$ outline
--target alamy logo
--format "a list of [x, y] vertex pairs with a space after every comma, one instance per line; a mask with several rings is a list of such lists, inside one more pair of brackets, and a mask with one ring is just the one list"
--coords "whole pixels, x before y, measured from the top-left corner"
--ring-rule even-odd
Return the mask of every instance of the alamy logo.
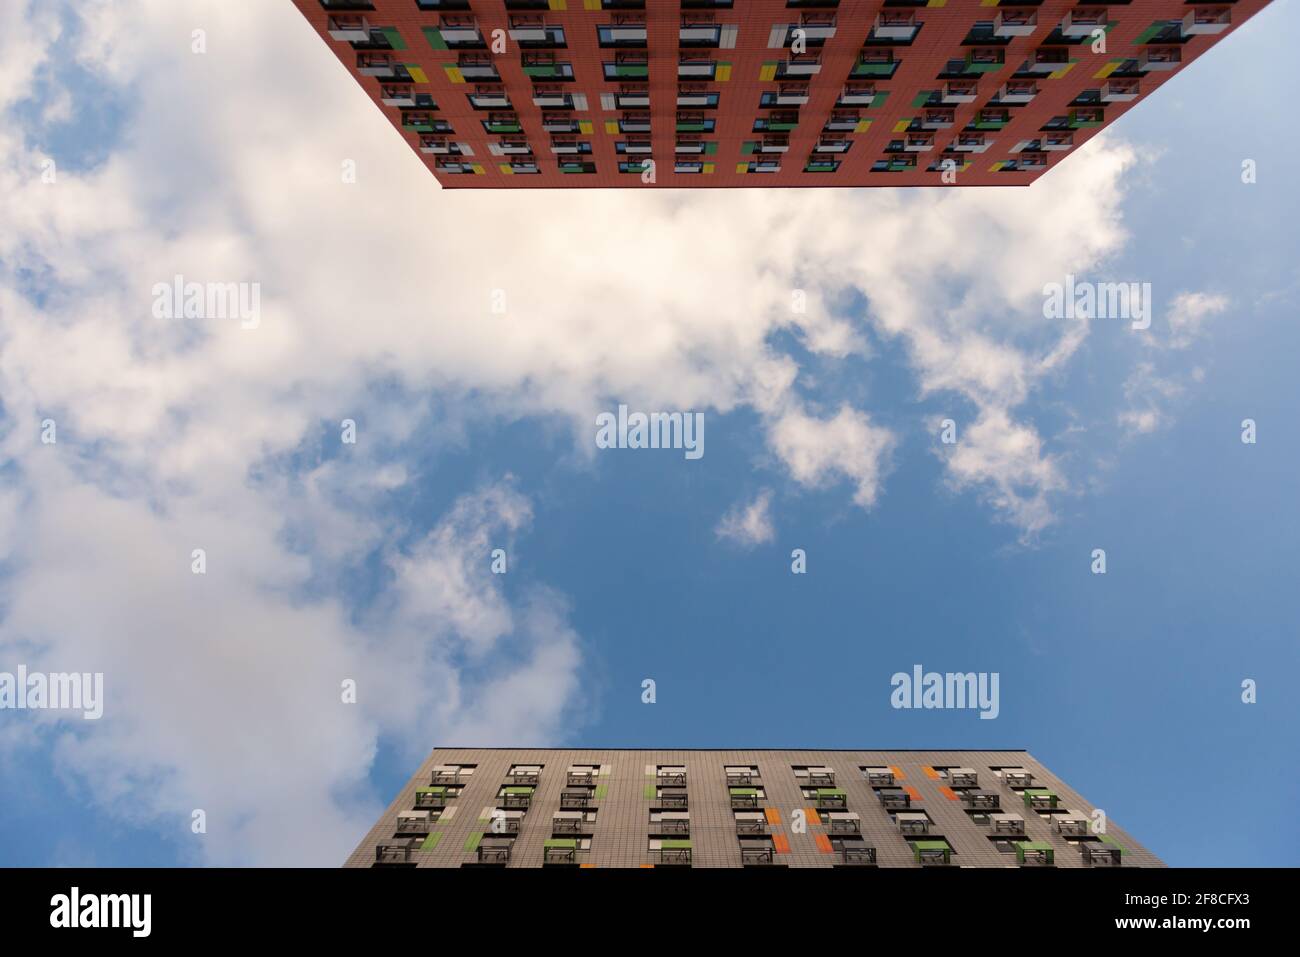
[[129, 928], [136, 938], [148, 937], [151, 932], [151, 894], [81, 894], [78, 887], [73, 886], [69, 894], [58, 894], [51, 898], [50, 926], [56, 928]]
[[1054, 319], [1094, 318], [1132, 320], [1132, 329], [1143, 330], [1149, 328], [1151, 320], [1152, 295], [1150, 282], [1106, 283], [1077, 282], [1072, 274], [1066, 274], [1065, 283], [1048, 283], [1043, 288], [1044, 301], [1043, 312], [1045, 318]]
[[103, 714], [103, 673], [53, 673], [29, 672], [25, 665], [19, 665], [16, 673], [0, 672], [0, 710], [10, 709], [65, 710], [81, 711], [86, 720], [98, 720]]
[[910, 674], [902, 672], [896, 673], [891, 677], [891, 706], [896, 709], [980, 709], [980, 719], [995, 719], [1000, 712], [999, 695], [999, 673], [949, 673], [923, 672], [922, 665], [916, 664]]
[[260, 324], [260, 282], [201, 283], [185, 281], [183, 275], [176, 274], [171, 283], [159, 282], [152, 287], [153, 304], [152, 311], [154, 317], [162, 319], [239, 319], [242, 329], [256, 329]]
[[686, 459], [695, 460], [701, 458], [704, 453], [704, 416], [702, 412], [635, 412], [628, 414], [628, 406], [620, 404], [617, 413], [603, 412], [596, 416], [596, 446], [602, 449], [684, 449]]

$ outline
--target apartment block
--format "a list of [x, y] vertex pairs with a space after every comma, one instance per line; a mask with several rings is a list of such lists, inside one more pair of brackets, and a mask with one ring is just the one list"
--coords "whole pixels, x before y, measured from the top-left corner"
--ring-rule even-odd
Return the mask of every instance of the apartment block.
[[[1067, 0], [479, 0], [293, 0], [303, 14], [445, 188], [594, 187], [1024, 185], [1031, 183], [1258, 11], [1268, 0], [1075, 2]], [[1212, 135], [1215, 118], [1205, 116], [1206, 135]]]
[[818, 867], [1022, 867], [1073, 868], [1160, 867], [1164, 864], [1025, 751], [587, 750], [438, 748], [428, 758], [345, 863], [347, 867], [555, 867], [559, 868]]

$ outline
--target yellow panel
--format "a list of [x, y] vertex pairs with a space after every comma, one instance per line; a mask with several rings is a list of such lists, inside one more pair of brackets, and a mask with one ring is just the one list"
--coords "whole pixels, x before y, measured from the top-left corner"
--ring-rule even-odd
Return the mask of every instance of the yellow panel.
[[499, 164], [499, 170], [504, 174], [509, 175], [513, 175], [513, 171], [510, 165], [506, 164]]
[[748, 163], [738, 163], [736, 167], [736, 174], [743, 174], [747, 173], [748, 167]]
[[991, 172], [995, 172], [1001, 170], [1004, 164], [1004, 161], [998, 161], [991, 166], [989, 170]]
[[589, 134], [593, 132], [593, 124], [589, 121], [579, 121], [580, 133]]
[[905, 132], [910, 125], [911, 119], [903, 119], [896, 123], [893, 128], [893, 132], [898, 133]]
[[717, 82], [728, 82], [730, 78], [732, 69], [731, 64], [719, 64], [715, 78]]
[[994, 6], [998, 5], [999, 0], [981, 0], [981, 6], [987, 7]]
[[473, 164], [471, 167], [476, 175], [483, 175], [485, 171], [482, 165], [477, 164]]
[[928, 0], [927, 7], [942, 7], [946, 6], [947, 0]]
[[866, 132], [868, 131], [872, 121], [869, 119], [864, 119], [859, 121], [855, 128], [855, 132]]
[[1094, 79], [1104, 79], [1117, 69], [1120, 64], [1119, 60], [1108, 63], [1100, 70], [1094, 74]]
[[1075, 63], [1071, 63], [1060, 69], [1048, 75], [1048, 79], [1060, 79], [1067, 75], [1076, 64]]
[[596, 11], [600, 10], [600, 0], [584, 0], [584, 9], [588, 11]]
[[702, 169], [703, 174], [707, 175], [714, 173], [715, 165], [711, 163], [704, 163]]
[[776, 66], [763, 66], [760, 71], [760, 75], [759, 80], [765, 82], [775, 80], [776, 70]]
[[417, 66], [407, 65], [407, 69], [415, 83], [428, 83], [429, 81], [427, 76], [423, 69]]
[[567, 9], [567, 0], [549, 0], [548, 4], [550, 9], [556, 11], [563, 11]]
[[617, 121], [606, 121], [604, 125], [605, 131], [608, 134], [617, 134], [619, 131]]
[[456, 84], [464, 84], [465, 80], [461, 72], [457, 66], [449, 65], [445, 65], [444, 70], [451, 83]]

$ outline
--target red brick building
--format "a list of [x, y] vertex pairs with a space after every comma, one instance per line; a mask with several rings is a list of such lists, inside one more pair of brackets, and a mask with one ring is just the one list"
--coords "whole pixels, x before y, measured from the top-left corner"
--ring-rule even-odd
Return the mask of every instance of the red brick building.
[[1259, 10], [1268, 0], [1211, 3], [1147, 0], [1101, 4], [1051, 0], [436, 0], [294, 0], [296, 5], [446, 187], [579, 187], [1027, 185]]

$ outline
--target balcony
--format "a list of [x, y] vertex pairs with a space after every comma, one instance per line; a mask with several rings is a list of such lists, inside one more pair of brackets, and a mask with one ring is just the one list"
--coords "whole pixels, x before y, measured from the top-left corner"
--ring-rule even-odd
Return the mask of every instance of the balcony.
[[1181, 47], [1175, 46], [1154, 46], [1143, 49], [1138, 58], [1139, 68], [1142, 72], [1167, 72], [1177, 70], [1181, 65]]
[[594, 784], [595, 776], [593, 771], [589, 770], [579, 770], [569, 769], [566, 774], [566, 785], [588, 787]]
[[410, 863], [412, 852], [414, 848], [414, 841], [409, 838], [391, 843], [376, 845], [375, 852], [375, 865], [405, 864]]
[[943, 866], [951, 863], [951, 847], [943, 840], [911, 842], [915, 861], [923, 866]]
[[736, 814], [735, 822], [737, 835], [768, 835], [768, 825], [764, 814], [755, 812], [742, 812]]
[[484, 840], [477, 846], [477, 862], [481, 864], [504, 865], [509, 862], [511, 855], [511, 841], [492, 841]]
[[989, 810], [995, 810], [1000, 808], [1000, 796], [997, 792], [978, 790], [964, 792], [960, 795], [961, 801], [965, 807], [972, 809]]
[[845, 87], [837, 101], [836, 106], [873, 106], [877, 95], [876, 87], [871, 84], [855, 84]]
[[495, 91], [480, 93], [468, 94], [467, 98], [471, 106], [477, 110], [509, 109], [512, 105], [508, 96], [504, 91]]
[[765, 844], [761, 846], [749, 847], [742, 844], [741, 849], [741, 862], [743, 866], [757, 866], [772, 865], [774, 861], [774, 848], [770, 845]]
[[438, 809], [446, 806], [448, 798], [453, 796], [446, 787], [439, 786], [417, 788], [415, 794], [415, 808], [420, 809]]
[[1021, 68], [1023, 72], [1039, 74], [1051, 74], [1070, 64], [1068, 48], [1049, 47], [1036, 50], [1031, 58]]
[[[813, 151], [816, 154], [843, 154], [848, 152], [852, 146], [852, 141], [848, 139], [822, 136]], [[828, 782], [833, 784], [833, 774]]]
[[527, 809], [530, 805], [533, 789], [529, 787], [507, 787], [502, 790], [501, 798], [503, 806], [507, 808]]
[[[1057, 133], [1048, 133], [1041, 141], [1041, 149], [1050, 152], [1067, 151], [1073, 147], [1073, 134]], [[1032, 782], [1032, 776], [1028, 776], [1020, 787], [1026, 787]]]
[[386, 106], [403, 108], [416, 106], [416, 101], [413, 89], [406, 86], [398, 86], [382, 85], [381, 90], [381, 100]]
[[427, 834], [431, 826], [431, 812], [427, 810], [405, 810], [398, 812], [395, 829], [397, 834]]
[[900, 41], [910, 43], [920, 30], [921, 25], [915, 14], [909, 11], [905, 12], [883, 11], [877, 15], [875, 23], [870, 35], [872, 39]]
[[846, 793], [843, 789], [829, 788], [819, 788], [816, 792], [816, 807], [820, 809], [833, 808], [846, 808]]
[[644, 23], [618, 23], [598, 27], [598, 34], [599, 44], [603, 47], [645, 47], [647, 43], [647, 31]]
[[834, 14], [809, 13], [802, 15], [799, 23], [788, 26], [784, 42], [785, 47], [793, 44], [796, 30], [801, 31], [806, 42], [811, 45], [821, 45], [836, 36], [836, 18]]
[[500, 76], [490, 56], [482, 55], [461, 53], [458, 58], [456, 69], [464, 80], [474, 82], [485, 81], [500, 82]]
[[998, 102], [1015, 105], [1022, 105], [1030, 103], [1036, 96], [1038, 92], [1036, 81], [1020, 81], [1012, 80], [1003, 85], [1000, 89], [997, 96]]
[[825, 132], [856, 132], [861, 121], [861, 117], [858, 111], [834, 111], [828, 118], [823, 128]]
[[756, 771], [747, 770], [730, 770], [726, 772], [726, 782], [729, 787], [747, 787], [753, 784], [758, 775]]
[[1082, 858], [1085, 865], [1090, 866], [1121, 866], [1122, 849], [1116, 845], [1106, 844], [1098, 842], [1086, 842], [1081, 845]]
[[985, 109], [978, 112], [967, 127], [968, 129], [983, 130], [1002, 130], [1010, 120], [1009, 111], [1000, 109]]
[[657, 802], [660, 807], [681, 810], [687, 809], [688, 805], [688, 796], [685, 792], [674, 794], [669, 792], [658, 797]]
[[[810, 767], [808, 770], [808, 783], [810, 786], [832, 788], [835, 786], [835, 775], [834, 770], [828, 767]], [[849, 142], [847, 141], [837, 141], [840, 142]]]
[[961, 134], [949, 147], [950, 151], [965, 153], [974, 153], [981, 154], [987, 151], [993, 143], [981, 134]]
[[933, 131], [951, 128], [955, 122], [955, 111], [950, 109], [926, 109], [920, 121], [920, 125], [924, 130]]
[[660, 769], [657, 776], [657, 784], [661, 787], [683, 787], [687, 786], [687, 775], [685, 769], [676, 769], [672, 770]]
[[543, 841], [543, 865], [577, 865], [577, 843], [576, 839], [560, 838], [554, 838]]
[[690, 865], [692, 861], [692, 845], [690, 840], [681, 839], [663, 840], [659, 848], [659, 864]]
[[1056, 807], [1059, 802], [1059, 796], [1049, 790], [1041, 789], [1029, 789], [1023, 792], [1023, 799], [1026, 806], [1034, 810], [1048, 810]]
[[849, 74], [853, 77], [864, 77], [868, 76], [886, 78], [892, 77], [896, 71], [900, 61], [894, 58], [892, 50], [868, 50], [861, 53]]
[[562, 791], [560, 804], [562, 808], [586, 808], [590, 806], [592, 799], [589, 791]]
[[759, 804], [758, 790], [753, 788], [734, 788], [730, 790], [730, 808], [735, 809], [742, 809], [757, 808]]
[[1087, 836], [1090, 832], [1090, 818], [1081, 812], [1071, 811], [1064, 814], [1053, 815], [1052, 822], [1053, 828], [1062, 835], [1077, 836]]
[[1103, 7], [1099, 8], [1086, 8], [1080, 7], [1068, 13], [1061, 22], [1059, 28], [1062, 35], [1071, 38], [1086, 38], [1091, 36], [1095, 30], [1106, 28], [1108, 20], [1107, 10]]
[[578, 121], [569, 116], [543, 115], [542, 120], [542, 127], [546, 132], [564, 134], [575, 134], [582, 131]]
[[534, 787], [538, 785], [540, 781], [540, 769], [534, 768], [514, 768], [505, 776], [509, 785], [523, 785]]
[[[1033, 783], [1033, 775], [1022, 768], [1016, 768], [1014, 769], [1004, 769], [1003, 774], [1003, 779], [1009, 788], [1027, 788]], [[1051, 148], [1044, 143], [1044, 148]]]
[[475, 23], [457, 23], [443, 22], [436, 31], [447, 48], [453, 49], [459, 46], [467, 46], [480, 47], [485, 45], [482, 35]]
[[706, 147], [705, 142], [697, 139], [681, 139], [676, 142], [674, 151], [676, 154], [689, 155], [700, 155], [705, 153]]
[[327, 17], [327, 31], [332, 39], [345, 42], [364, 43], [368, 42], [370, 38], [370, 26], [368, 20], [363, 16], [340, 15]]
[[540, 20], [531, 20], [520, 17], [513, 17], [507, 34], [522, 47], [565, 47], [566, 39], [562, 26], [549, 25]]
[[1019, 815], [998, 813], [989, 815], [990, 832], [995, 835], [1002, 836], [1023, 836], [1025, 832], [1025, 822]]
[[502, 155], [506, 156], [519, 155], [523, 156], [532, 154], [531, 146], [526, 139], [504, 138], [489, 144], [489, 151], [494, 155]]
[[818, 75], [822, 68], [819, 56], [810, 54], [808, 55], [791, 55], [789, 60], [778, 63], [776, 74], [777, 78], [796, 77], [808, 77]]
[[950, 787], [978, 787], [978, 774], [974, 769], [968, 768], [951, 768], [948, 773], [948, 782]]
[[545, 110], [573, 110], [577, 108], [575, 99], [571, 94], [549, 91], [542, 92], [535, 90], [535, 94], [532, 99], [534, 105]]
[[584, 814], [579, 811], [556, 811], [552, 819], [552, 832], [556, 834], [575, 834], [582, 833], [584, 829]]
[[846, 843], [840, 850], [840, 862], [846, 865], [871, 866], [876, 864], [876, 851], [875, 847], [855, 846], [851, 843]]
[[829, 833], [833, 835], [857, 835], [861, 833], [861, 820], [857, 812], [832, 812], [828, 814]]
[[1022, 866], [1054, 866], [1054, 847], [1048, 842], [1017, 842], [1015, 846], [1018, 863]]
[[1000, 71], [1005, 64], [1005, 54], [1001, 48], [977, 48], [970, 51], [965, 58], [963, 72], [968, 73], [990, 73]]
[[910, 834], [929, 834], [930, 822], [929, 816], [923, 813], [909, 812], [895, 815], [895, 819], [901, 833], [905, 835]]
[[357, 56], [356, 72], [360, 75], [374, 77], [382, 80], [410, 82], [410, 78], [407, 74], [405, 68], [396, 63], [390, 55], [386, 54], [362, 53]]
[[574, 76], [574, 71], [571, 63], [529, 58], [523, 62], [523, 73], [531, 78], [563, 81], [572, 80]]
[[1231, 22], [1231, 12], [1229, 7], [1197, 7], [1185, 15], [1182, 25], [1183, 36], [1214, 35], [1222, 33], [1229, 29]]
[[946, 83], [941, 98], [943, 104], [964, 104], [973, 102], [977, 95], [977, 88], [975, 83], [957, 81]]
[[1048, 165], [1048, 158], [1045, 153], [1037, 152], [1024, 152], [1015, 159], [1016, 169], [1025, 170], [1045, 169]]
[[1136, 100], [1140, 94], [1140, 88], [1139, 81], [1135, 79], [1121, 79], [1117, 80], [1109, 80], [1101, 87], [1100, 98], [1103, 103], [1122, 102], [1130, 102]]
[[683, 22], [679, 29], [679, 46], [684, 47], [718, 47], [721, 41], [721, 25], [714, 23]]
[[719, 93], [700, 89], [686, 88], [680, 88], [676, 100], [676, 106], [680, 108], [704, 108], [709, 109], [717, 107], [719, 102]]
[[1032, 35], [1037, 27], [1037, 16], [1036, 11], [1009, 11], [999, 11], [994, 20], [994, 35], [1000, 38], [1024, 37]]
[[641, 53], [631, 54], [618, 53], [613, 62], [603, 62], [604, 75], [606, 79], [648, 79], [649, 71], [647, 55]]
[[430, 155], [473, 155], [471, 150], [465, 144], [449, 141], [445, 136], [425, 135], [420, 136], [419, 152]]
[[[884, 809], [905, 809], [911, 807], [911, 799], [909, 794], [901, 789], [882, 789], [876, 793]], [[908, 157], [915, 165], [915, 157]]]
[[684, 58], [679, 60], [677, 73], [678, 79], [714, 79], [717, 67], [716, 62], [710, 59]]
[[679, 812], [663, 812], [657, 822], [652, 822], [652, 827], [656, 828], [659, 834], [689, 835], [690, 831], [689, 815]]
[[866, 777], [869, 785], [874, 788], [879, 787], [893, 787], [895, 784], [895, 777], [892, 768], [884, 767], [865, 768]]

